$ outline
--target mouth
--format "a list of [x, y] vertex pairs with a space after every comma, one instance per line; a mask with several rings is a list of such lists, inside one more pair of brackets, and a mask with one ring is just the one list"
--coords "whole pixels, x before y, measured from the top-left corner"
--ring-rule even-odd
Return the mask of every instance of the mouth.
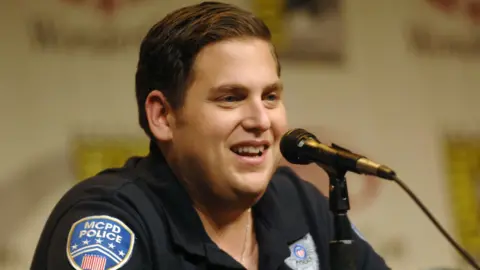
[[263, 143], [261, 144], [255, 144], [257, 145], [247, 144], [239, 145], [231, 147], [230, 150], [236, 154], [242, 157], [260, 157], [264, 155], [264, 154], [268, 149], [270, 145], [267, 143]]

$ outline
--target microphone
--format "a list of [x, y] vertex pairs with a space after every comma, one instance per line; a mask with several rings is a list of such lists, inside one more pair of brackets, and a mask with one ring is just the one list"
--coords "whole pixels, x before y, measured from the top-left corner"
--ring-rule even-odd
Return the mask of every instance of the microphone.
[[[427, 216], [446, 239], [474, 269], [480, 270], [480, 267], [475, 260], [475, 258], [456, 242], [435, 218], [421, 201], [400, 178], [398, 178], [395, 172], [387, 166], [376, 163], [361, 155], [352, 152], [335, 144], [328, 146], [320, 142], [314, 135], [303, 129], [292, 129], [283, 135], [280, 144], [280, 150], [285, 159], [291, 163], [296, 164], [309, 164], [313, 162], [328, 171], [331, 185], [329, 192], [330, 209], [334, 216], [335, 237], [330, 243], [330, 263], [331, 269], [355, 269], [354, 254], [349, 227], [350, 229], [349, 221], [345, 217], [345, 213], [349, 210], [348, 193], [344, 175], [348, 171], [375, 176], [396, 182], [413, 200]], [[310, 213], [309, 217], [314, 216], [312, 208], [307, 207]], [[296, 181], [294, 182], [302, 192], [302, 185]], [[302, 198], [307, 198], [305, 191]], [[308, 222], [315, 223], [310, 218]], [[334, 174], [330, 174], [333, 170]]]
[[314, 135], [303, 129], [292, 129], [285, 133], [282, 138], [280, 144], [280, 150], [285, 159], [289, 162], [295, 164], [301, 164], [305, 165], [314, 162], [326, 170], [339, 169], [354, 172], [360, 174], [367, 174], [389, 180], [396, 180], [396, 174], [393, 170], [386, 166], [375, 162], [361, 155], [354, 153], [349, 150], [334, 144], [330, 146], [321, 143]]

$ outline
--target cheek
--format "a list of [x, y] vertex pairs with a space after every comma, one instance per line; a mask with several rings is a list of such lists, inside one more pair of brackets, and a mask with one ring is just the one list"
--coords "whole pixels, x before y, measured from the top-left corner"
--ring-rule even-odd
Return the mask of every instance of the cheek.
[[285, 111], [284, 109], [279, 109], [279, 110], [272, 113], [271, 118], [272, 124], [272, 128], [275, 138], [278, 138], [282, 136], [288, 131], [288, 123]]
[[238, 115], [230, 111], [230, 112], [215, 110], [205, 113], [199, 114], [200, 127], [202, 128], [202, 133], [206, 136], [218, 142], [218, 140], [226, 140], [227, 138], [239, 123], [239, 119]]

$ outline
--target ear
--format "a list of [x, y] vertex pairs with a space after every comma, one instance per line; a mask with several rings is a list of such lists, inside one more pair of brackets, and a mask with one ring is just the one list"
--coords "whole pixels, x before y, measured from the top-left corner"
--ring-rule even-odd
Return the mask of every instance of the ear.
[[153, 90], [147, 97], [145, 103], [145, 107], [147, 120], [151, 131], [155, 138], [161, 141], [170, 141], [172, 137], [173, 114], [172, 110], [166, 98], [162, 92], [158, 90]]

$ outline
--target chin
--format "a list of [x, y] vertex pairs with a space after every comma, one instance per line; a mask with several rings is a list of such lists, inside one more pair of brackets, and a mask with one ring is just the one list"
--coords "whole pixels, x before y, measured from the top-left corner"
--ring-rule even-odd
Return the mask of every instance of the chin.
[[240, 192], [259, 195], [263, 194], [267, 187], [270, 181], [273, 174], [273, 169], [265, 170], [264, 171], [254, 172], [243, 173], [239, 179], [236, 179], [237, 184], [237, 188]]

